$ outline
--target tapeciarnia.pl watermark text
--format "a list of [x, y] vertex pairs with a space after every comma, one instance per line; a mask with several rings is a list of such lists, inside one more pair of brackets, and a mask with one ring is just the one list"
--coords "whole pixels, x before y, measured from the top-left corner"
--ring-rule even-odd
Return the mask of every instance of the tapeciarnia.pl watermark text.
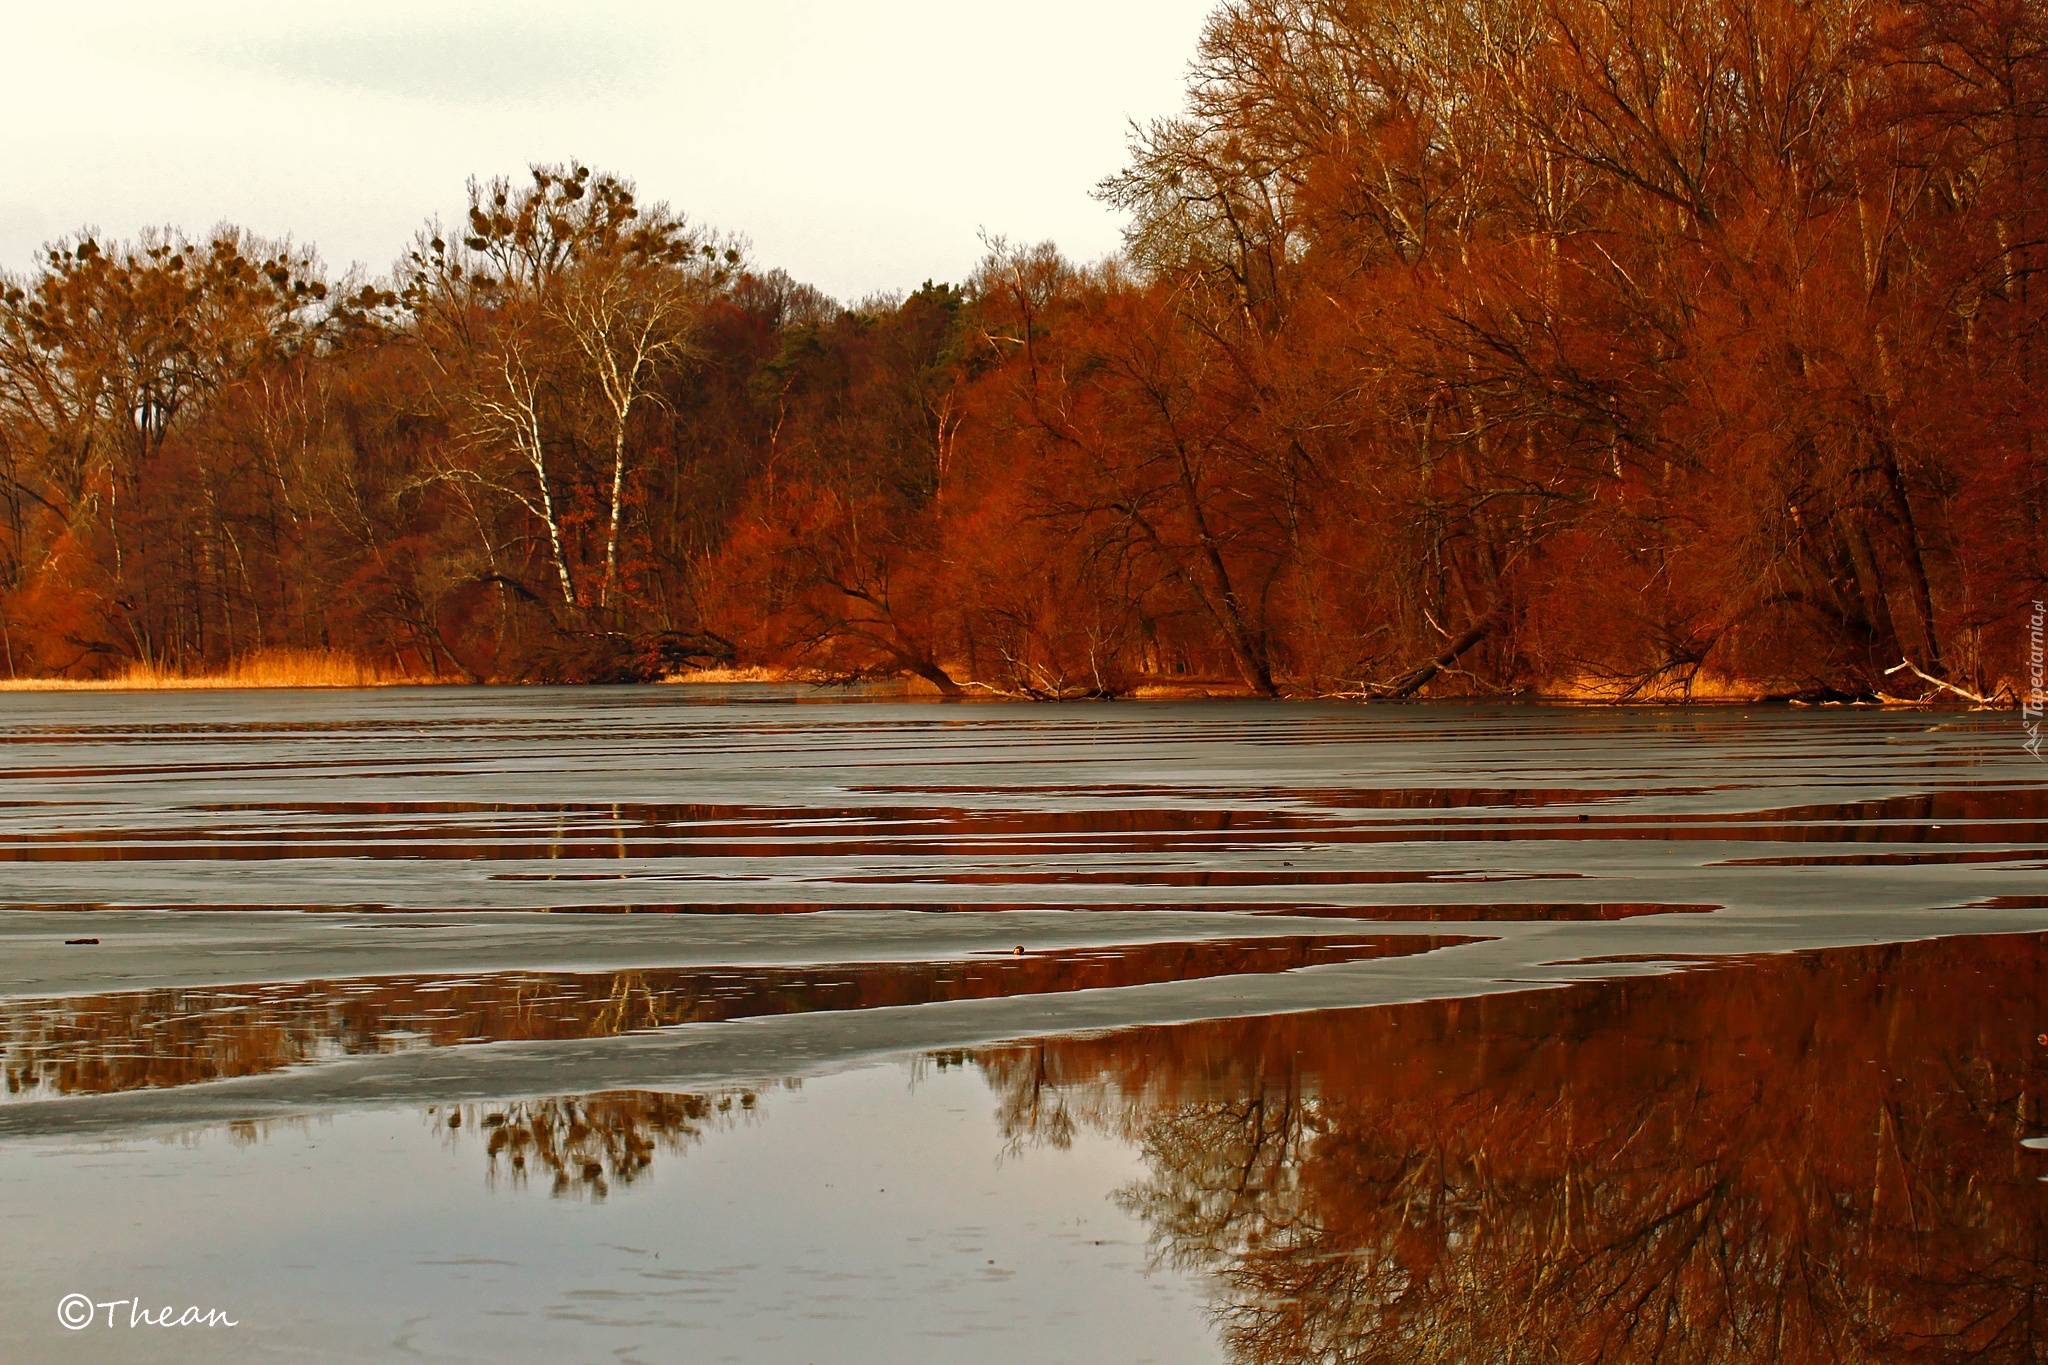
[[[151, 1310], [139, 1297], [96, 1302], [85, 1294], [71, 1293], [60, 1299], [57, 1310], [60, 1325], [71, 1330], [83, 1330], [103, 1320], [105, 1327], [235, 1327], [240, 1324], [220, 1309], [205, 1310], [193, 1305], [181, 1309], [172, 1304]], [[124, 1323], [115, 1310], [127, 1309]]]
[[2034, 600], [2029, 621], [2029, 645], [2027, 657], [2028, 691], [2022, 703], [2023, 723], [2027, 738], [2023, 748], [2038, 760], [2042, 759], [2042, 723], [2044, 708], [2048, 708], [2048, 668], [2044, 668], [2044, 621], [2048, 621], [2048, 607], [2042, 600]]

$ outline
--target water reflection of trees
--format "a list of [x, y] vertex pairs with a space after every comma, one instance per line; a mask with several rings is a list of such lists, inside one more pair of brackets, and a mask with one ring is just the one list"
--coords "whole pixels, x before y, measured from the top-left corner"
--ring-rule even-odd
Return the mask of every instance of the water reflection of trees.
[[1313, 965], [1422, 952], [1471, 940], [1454, 936], [1339, 933], [1084, 947], [925, 962], [673, 967], [590, 973], [516, 971], [458, 976], [390, 976], [137, 991], [0, 1002], [0, 1099], [20, 1095], [98, 1093], [199, 1083], [347, 1057], [489, 1041], [541, 1041], [607, 1037], [686, 1024], [826, 1010], [847, 1010], [1107, 988], [1220, 975], [1271, 973]]
[[486, 1181], [491, 1188], [525, 1189], [537, 1177], [545, 1181], [553, 1197], [604, 1199], [616, 1188], [632, 1184], [648, 1172], [658, 1154], [680, 1156], [711, 1134], [757, 1112], [758, 1094], [750, 1089], [702, 1093], [626, 1091], [429, 1107], [425, 1117], [455, 1145], [464, 1145], [471, 1136], [483, 1143], [487, 1161]]
[[1077, 1120], [1138, 1140], [1150, 1173], [1119, 1197], [1150, 1224], [1161, 1259], [1212, 1278], [1218, 1326], [1238, 1362], [1637, 1361], [2039, 1361], [2048, 1355], [2043, 1186], [2048, 1160], [2017, 1145], [2041, 1124], [2044, 940], [2017, 935], [1800, 955], [1718, 970], [1486, 999], [1150, 1030], [980, 1054], [1014, 1140], [1063, 1142]]

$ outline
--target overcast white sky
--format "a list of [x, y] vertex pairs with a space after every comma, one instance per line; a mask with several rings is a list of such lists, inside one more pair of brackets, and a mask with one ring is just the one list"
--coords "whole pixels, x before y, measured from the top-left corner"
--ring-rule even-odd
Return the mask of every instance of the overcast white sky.
[[759, 265], [779, 266], [843, 299], [964, 276], [981, 254], [981, 229], [1025, 243], [1052, 237], [1072, 257], [1092, 260], [1118, 247], [1119, 217], [1089, 197], [1093, 184], [1122, 165], [1127, 124], [1178, 110], [1187, 63], [1212, 0], [842, 0], [439, 3], [202, 0], [0, 6], [9, 75], [0, 85], [0, 269], [28, 269], [41, 242], [88, 225], [114, 237], [166, 222], [197, 233], [222, 220], [313, 243], [337, 275], [355, 261], [382, 275], [427, 216], [459, 212], [465, 179], [573, 157], [637, 180], [644, 199], [665, 199], [700, 222], [746, 235]]

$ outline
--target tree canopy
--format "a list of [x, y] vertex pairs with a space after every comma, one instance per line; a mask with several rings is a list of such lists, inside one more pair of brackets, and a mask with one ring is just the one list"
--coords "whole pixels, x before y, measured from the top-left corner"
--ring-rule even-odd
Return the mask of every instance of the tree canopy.
[[1127, 251], [1095, 265], [996, 239], [969, 280], [843, 305], [749, 258], [743, 243], [638, 197], [630, 180], [573, 163], [471, 184], [458, 221], [429, 223], [386, 281], [328, 280], [309, 250], [236, 232], [63, 239], [0, 293], [0, 622], [13, 675], [98, 676], [139, 662], [199, 670], [265, 648], [332, 648], [430, 677], [631, 680], [721, 662], [841, 679], [911, 675], [946, 693], [1105, 697], [1177, 682], [1287, 695], [1862, 696], [1943, 688], [1980, 697], [2020, 685], [2025, 617], [2048, 590], [2039, 272], [2048, 257], [2048, 7], [2035, 0], [1459, 0], [1228, 0], [1204, 30], [1183, 114], [1132, 130], [1129, 162], [1099, 193], [1130, 216]]

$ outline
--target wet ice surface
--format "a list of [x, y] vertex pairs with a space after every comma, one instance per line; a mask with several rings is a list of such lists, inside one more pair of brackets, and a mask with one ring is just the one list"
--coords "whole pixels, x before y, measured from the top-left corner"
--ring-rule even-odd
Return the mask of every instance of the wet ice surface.
[[[2048, 926], [2048, 791], [2005, 715], [1199, 704], [1057, 707], [815, 701], [816, 694], [668, 689], [344, 692], [0, 697], [0, 995], [14, 1002], [0, 1038], [21, 1104], [0, 1104], [0, 1134], [265, 1116], [348, 1103], [656, 1085], [804, 1071], [920, 1048], [967, 1046], [1032, 1033], [1492, 992], [1561, 979], [1654, 970], [1653, 960]], [[809, 973], [880, 966], [933, 979], [955, 962], [1024, 947], [1037, 956], [1347, 932], [1369, 926], [1419, 947], [1291, 971], [1165, 970], [1052, 993], [1023, 978], [979, 996], [849, 1011], [824, 996], [741, 1023], [667, 1030], [395, 1027], [401, 1047], [347, 1046], [320, 1032], [254, 1048], [292, 1065], [160, 1067], [151, 1055], [192, 1040], [112, 1027], [102, 1075], [149, 1078], [82, 1096], [42, 1082], [51, 1039], [117, 1021], [177, 1014], [189, 989], [192, 1013], [217, 1018], [236, 1000], [406, 978], [413, 988], [562, 973], [632, 989], [626, 973], [709, 969]], [[257, 1008], [244, 1034], [279, 1020]]]
[[1114, 989], [1160, 981], [1271, 973], [1427, 951], [1473, 940], [1447, 936], [1366, 936], [1333, 934], [1026, 952], [936, 962], [746, 967], [651, 968], [609, 973], [499, 972], [460, 977], [377, 977], [0, 1001], [0, 1057], [4, 1057], [4, 1100], [156, 1088], [266, 1073], [350, 1056], [514, 1040], [601, 1038], [762, 1016], [899, 1007], [945, 1001]]
[[[1201, 703], [1050, 707], [827, 701], [765, 689], [453, 690], [356, 693], [0, 696], [0, 1233], [30, 1252], [0, 1273], [0, 1357], [134, 1358], [117, 1336], [63, 1333], [53, 1311], [70, 1278], [102, 1300], [136, 1290], [257, 1312], [235, 1350], [347, 1359], [413, 1349], [431, 1359], [901, 1359], [967, 1330], [987, 1359], [1326, 1360], [1359, 1333], [1413, 1343], [1416, 1360], [1513, 1356], [1512, 1325], [1576, 1358], [1671, 1359], [1587, 1306], [1627, 1301], [1725, 1317], [1727, 1342], [1685, 1358], [1744, 1360], [1741, 1341], [1805, 1342], [1848, 1317], [1877, 1354], [1942, 1335], [1931, 1283], [2040, 1288], [1997, 1256], [2040, 1231], [2036, 1099], [2040, 934], [2048, 931], [2048, 791], [2010, 716]], [[1879, 1265], [1897, 1201], [1958, 1247], [1910, 1271]], [[1839, 1260], [1837, 1300], [1787, 1300], [1771, 1256]], [[1744, 1251], [1715, 1287], [1674, 1226]], [[1540, 1249], [1583, 1234], [1637, 1247], [1635, 1262], [1581, 1247], [1562, 1269]], [[1997, 1305], [1986, 1301], [1958, 1358], [1998, 1358]], [[1515, 1290], [1580, 1308], [1545, 1325], [1507, 1306]], [[1225, 1118], [1295, 1124], [1245, 1147]], [[1229, 1170], [1269, 1183], [1224, 1194], [1201, 1183]], [[1925, 1312], [1868, 1322], [1874, 1294]], [[857, 1165], [877, 1192], [843, 1204]]]

